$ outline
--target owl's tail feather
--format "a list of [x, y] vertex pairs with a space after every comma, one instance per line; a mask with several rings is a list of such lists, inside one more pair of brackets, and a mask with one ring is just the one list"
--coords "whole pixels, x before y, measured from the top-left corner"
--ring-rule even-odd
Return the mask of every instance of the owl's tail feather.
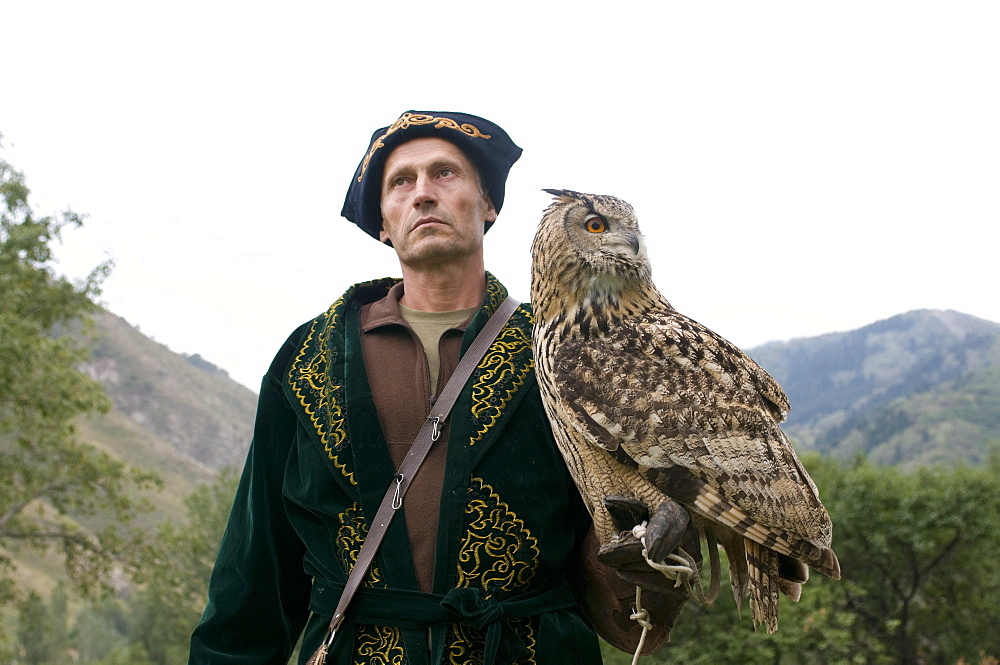
[[800, 600], [802, 589], [802, 583], [792, 582], [779, 577], [778, 583], [780, 591], [790, 598], [793, 602], [797, 602]]
[[780, 591], [788, 597], [794, 602], [798, 602], [800, 598], [803, 584], [809, 580], [809, 567], [803, 562], [780, 554], [778, 555], [779, 565], [779, 578], [778, 582]]
[[718, 550], [720, 545], [724, 549], [729, 563], [730, 581], [737, 610], [742, 613], [745, 601], [749, 599], [754, 627], [763, 624], [768, 633], [776, 632], [778, 625], [779, 593], [783, 593], [794, 601], [799, 601], [802, 586], [809, 578], [809, 568], [805, 563], [771, 550], [756, 542], [720, 525], [699, 517], [694, 520], [707, 544], [712, 565], [712, 579], [705, 596], [713, 600], [718, 590], [718, 580], [720, 573], [718, 566]]
[[774, 633], [778, 626], [778, 602], [779, 594], [778, 555], [750, 539], [744, 539], [746, 550], [746, 558], [749, 575], [750, 604], [754, 629], [762, 623], [769, 634]]

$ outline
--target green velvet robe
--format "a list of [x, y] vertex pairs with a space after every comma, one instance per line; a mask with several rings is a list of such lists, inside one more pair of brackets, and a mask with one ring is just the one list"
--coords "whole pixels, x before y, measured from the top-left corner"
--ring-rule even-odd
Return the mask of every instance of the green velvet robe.
[[[522, 305], [503, 329], [467, 383], [452, 412], [440, 512], [433, 594], [418, 592], [403, 515], [395, 517], [327, 658], [328, 664], [371, 663], [601, 663], [596, 636], [582, 618], [565, 577], [569, 561], [590, 521], [552, 438], [533, 373], [530, 307]], [[375, 513], [395, 473], [376, 412], [364, 367], [358, 319], [360, 305], [383, 298], [395, 280], [381, 280], [355, 285], [325, 313], [294, 331], [277, 355], [262, 383], [252, 444], [210, 585], [208, 606], [192, 638], [190, 664], [285, 664], [303, 628], [302, 664], [320, 643], [368, 528], [367, 519]], [[507, 293], [500, 283], [487, 274], [487, 297], [463, 337], [463, 353]]]

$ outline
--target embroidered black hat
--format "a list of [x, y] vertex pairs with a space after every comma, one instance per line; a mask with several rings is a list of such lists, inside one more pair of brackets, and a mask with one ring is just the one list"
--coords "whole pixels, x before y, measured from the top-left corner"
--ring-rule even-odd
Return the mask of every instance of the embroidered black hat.
[[[483, 118], [466, 113], [409, 111], [404, 113], [391, 125], [375, 131], [371, 138], [368, 150], [358, 167], [350, 184], [341, 214], [377, 240], [382, 224], [380, 201], [383, 171], [386, 158], [396, 146], [416, 138], [439, 137], [455, 143], [475, 165], [497, 213], [501, 209], [504, 199], [506, 179], [510, 168], [520, 156], [522, 151], [499, 126]], [[487, 231], [493, 222], [486, 222]]]

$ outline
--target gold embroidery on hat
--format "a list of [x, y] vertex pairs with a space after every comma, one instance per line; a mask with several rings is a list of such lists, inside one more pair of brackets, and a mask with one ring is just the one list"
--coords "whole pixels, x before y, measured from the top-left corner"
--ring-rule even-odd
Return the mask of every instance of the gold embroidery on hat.
[[436, 123], [435, 129], [449, 128], [459, 131], [471, 137], [476, 138], [490, 139], [491, 135], [482, 134], [474, 125], [467, 123], [459, 124], [452, 119], [424, 114], [418, 114], [404, 113], [387, 129], [386, 133], [376, 139], [372, 145], [361, 166], [361, 173], [357, 180], [360, 182], [375, 151], [384, 146], [383, 139], [398, 130], [408, 128], [414, 125], [424, 125]]

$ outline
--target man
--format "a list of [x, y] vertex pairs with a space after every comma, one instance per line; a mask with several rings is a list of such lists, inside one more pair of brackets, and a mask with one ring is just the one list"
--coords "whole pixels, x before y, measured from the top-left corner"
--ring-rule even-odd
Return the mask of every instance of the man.
[[[208, 606], [192, 638], [190, 664], [285, 663], [302, 633], [301, 663], [320, 644], [375, 512], [432, 405], [464, 352], [507, 292], [484, 268], [483, 238], [503, 205], [506, 174], [522, 152], [500, 127], [482, 118], [460, 113], [409, 113], [376, 132], [349, 188], [342, 215], [397, 252], [403, 280], [381, 280], [353, 285], [327, 312], [297, 329], [278, 353], [263, 380], [253, 440], [210, 586]], [[639, 632], [628, 615], [635, 588], [597, 563], [587, 515], [553, 441], [532, 372], [530, 307], [523, 305], [512, 316], [465, 385], [443, 433], [420, 468], [329, 653], [326, 663], [600, 663], [594, 626], [619, 648], [633, 649]], [[649, 595], [654, 620], [665, 626], [649, 642], [654, 647], [665, 639], [685, 597]]]

